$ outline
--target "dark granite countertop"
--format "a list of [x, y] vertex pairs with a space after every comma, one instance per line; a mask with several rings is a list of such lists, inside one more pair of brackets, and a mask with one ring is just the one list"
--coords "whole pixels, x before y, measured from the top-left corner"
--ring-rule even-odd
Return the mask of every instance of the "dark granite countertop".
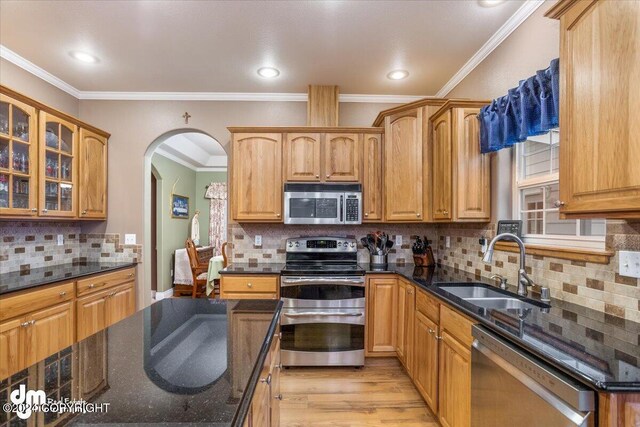
[[[372, 268], [365, 264], [361, 264], [368, 274], [383, 273], [396, 273], [410, 280], [421, 288], [450, 304], [508, 340], [525, 349], [569, 375], [602, 391], [640, 391], [640, 324], [622, 319], [588, 308], [552, 298], [550, 309], [514, 310], [488, 310], [477, 307], [439, 288], [436, 284], [479, 282], [494, 286], [493, 282], [484, 277], [445, 267], [430, 269], [408, 264], [389, 264], [386, 269]], [[510, 292], [516, 293], [515, 287], [509, 287]]]
[[38, 382], [43, 385], [46, 393], [58, 400], [71, 395], [71, 388], [64, 384], [82, 384], [75, 398], [98, 404], [108, 404], [108, 411], [80, 414], [63, 420], [61, 425], [122, 425], [126, 424], [147, 425], [171, 424], [176, 425], [243, 426], [259, 376], [276, 329], [282, 302], [269, 300], [222, 300], [170, 298], [155, 303], [143, 310], [12, 377], [11, 384], [37, 371], [44, 372], [44, 379]]
[[136, 263], [126, 262], [112, 262], [108, 263], [94, 262], [85, 262], [87, 263], [69, 264], [64, 264], [47, 267], [33, 269], [25, 271], [17, 271], [0, 274], [0, 295], [23, 290], [62, 281], [72, 280], [86, 276], [136, 266]]
[[235, 274], [239, 275], [246, 274], [280, 274], [282, 269], [285, 267], [285, 263], [234, 263], [227, 266], [227, 267], [220, 271], [220, 275], [231, 274]]

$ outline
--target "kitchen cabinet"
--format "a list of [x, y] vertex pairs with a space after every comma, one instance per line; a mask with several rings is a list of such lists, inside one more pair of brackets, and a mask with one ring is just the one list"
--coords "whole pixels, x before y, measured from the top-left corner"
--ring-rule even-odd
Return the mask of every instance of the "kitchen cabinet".
[[107, 215], [107, 138], [89, 130], [81, 128], [79, 132], [79, 141], [78, 146], [79, 159], [78, 163], [79, 177], [78, 186], [79, 194], [78, 198], [79, 206], [78, 210], [80, 218], [93, 219], [106, 219]]
[[37, 206], [38, 184], [36, 178], [38, 146], [37, 113], [34, 107], [0, 93], [0, 216], [37, 216]]
[[546, 15], [560, 20], [560, 142], [559, 184], [561, 217], [568, 218], [640, 218], [640, 151], [638, 101], [639, 85], [637, 77], [640, 69], [640, 25], [637, 18], [640, 14], [640, 3], [611, 0], [593, 1], [565, 1], [559, 1]]
[[64, 113], [53, 109], [4, 86], [0, 85], [0, 217], [55, 219], [106, 219], [107, 175], [107, 141], [109, 134]]
[[363, 140], [363, 198], [362, 205], [363, 214], [362, 216], [363, 222], [371, 222], [382, 221], [383, 217], [382, 206], [383, 189], [382, 176], [382, 157], [383, 135], [379, 134], [365, 134]]
[[46, 217], [77, 217], [77, 187], [78, 177], [77, 173], [78, 159], [78, 129], [76, 125], [47, 112], [41, 111], [39, 117], [40, 126], [39, 133], [39, 166], [40, 210], [39, 215]]
[[425, 191], [423, 176], [423, 108], [416, 109], [385, 117], [384, 172], [384, 220], [393, 222], [423, 221], [423, 199]]
[[231, 176], [232, 212], [233, 219], [239, 222], [282, 222], [282, 194], [283, 190], [282, 175], [282, 133], [235, 133], [232, 142]]
[[361, 154], [360, 137], [358, 134], [346, 133], [327, 133], [324, 137], [324, 154], [323, 171], [325, 182], [347, 182], [352, 181], [356, 182], [360, 180], [360, 160]]
[[398, 287], [397, 340], [397, 345], [396, 349], [398, 358], [404, 366], [410, 377], [413, 377], [413, 361], [414, 357], [413, 352], [414, 339], [415, 303], [415, 287], [401, 277], [398, 281]]
[[432, 150], [433, 166], [432, 189], [432, 216], [435, 221], [478, 222], [490, 221], [490, 156], [480, 153], [479, 136], [479, 124], [477, 118], [480, 107], [488, 103], [488, 101], [448, 101], [431, 117], [432, 127]]
[[438, 325], [421, 312], [416, 311], [415, 316], [415, 326], [414, 339], [415, 357], [413, 381], [419, 392], [432, 411], [436, 414], [438, 413], [438, 371], [439, 367], [438, 340]]
[[397, 334], [397, 294], [398, 280], [394, 275], [388, 276], [378, 276], [367, 278], [366, 298], [367, 302], [365, 327], [366, 329], [366, 356], [395, 356], [397, 348], [396, 342]]
[[321, 165], [321, 134], [317, 133], [291, 133], [286, 135], [284, 152], [285, 162], [285, 179], [288, 181], [320, 181]]
[[279, 276], [275, 275], [223, 275], [220, 282], [220, 299], [277, 299], [279, 296]]

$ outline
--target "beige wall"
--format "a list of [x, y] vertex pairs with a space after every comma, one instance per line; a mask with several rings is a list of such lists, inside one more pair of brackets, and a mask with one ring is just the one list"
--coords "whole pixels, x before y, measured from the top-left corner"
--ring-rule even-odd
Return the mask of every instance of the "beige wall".
[[78, 116], [79, 103], [78, 99], [55, 87], [8, 61], [0, 57], [0, 84], [8, 87], [54, 108], [73, 116]]

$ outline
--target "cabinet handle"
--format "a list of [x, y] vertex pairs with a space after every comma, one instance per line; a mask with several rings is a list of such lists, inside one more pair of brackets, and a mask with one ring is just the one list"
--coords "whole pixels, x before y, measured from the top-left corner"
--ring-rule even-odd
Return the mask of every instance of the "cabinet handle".
[[95, 288], [96, 285], [93, 283], [92, 282], [89, 286], [90, 290], [91, 289]]
[[37, 208], [31, 208], [31, 212], [35, 212], [33, 213], [37, 212]]
[[280, 214], [278, 213], [277, 212], [276, 217], [280, 217]]
[[318, 173], [317, 175], [315, 175], [316, 178], [320, 178], [319, 177]]
[[563, 207], [565, 206], [565, 202], [564, 202], [560, 200], [556, 200], [554, 203], [554, 206], [557, 208]]
[[429, 328], [428, 327], [428, 332], [429, 334], [433, 334], [434, 332], [434, 330], [433, 330]]
[[413, 294], [413, 289], [408, 289], [408, 294], [411, 295]]
[[368, 217], [368, 213], [365, 212], [364, 215], [366, 217]]
[[282, 401], [283, 399], [283, 398], [282, 394], [279, 394], [275, 396], [274, 399]]
[[271, 374], [267, 374], [269, 375], [265, 378], [260, 380], [261, 383], [266, 383], [268, 385], [272, 384], [271, 383], [271, 378], [272, 378]]
[[20, 324], [21, 327], [27, 327], [31, 326], [35, 324], [36, 320], [30, 320], [32, 321], [27, 321]]
[[48, 211], [48, 209], [44, 208], [46, 209], [42, 209], [42, 213], [47, 213]]
[[247, 283], [247, 287], [250, 288], [252, 288], [252, 283]]
[[129, 273], [128, 277], [133, 277], [135, 274], [136, 273]]
[[86, 215], [87, 214], [87, 210], [83, 210], [81, 213], [82, 215]]
[[446, 210], [444, 210], [443, 213], [444, 215], [448, 215], [450, 213]]
[[435, 335], [435, 339], [438, 340], [442, 340], [442, 336]]
[[329, 178], [331, 176], [328, 174], [327, 173], [326, 178]]
[[422, 215], [420, 213], [416, 213], [416, 216], [419, 217]]
[[60, 297], [64, 297], [66, 295], [66, 291], [62, 291], [59, 293]]

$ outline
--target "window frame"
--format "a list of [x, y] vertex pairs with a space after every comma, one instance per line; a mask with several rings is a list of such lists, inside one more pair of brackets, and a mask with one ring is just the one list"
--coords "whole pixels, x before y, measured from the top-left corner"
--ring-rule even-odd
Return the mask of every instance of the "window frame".
[[[522, 220], [521, 214], [522, 208], [521, 191], [530, 188], [534, 188], [548, 185], [559, 184], [559, 172], [550, 173], [546, 175], [537, 176], [525, 179], [520, 178], [520, 172], [523, 152], [526, 141], [524, 142], [515, 144], [512, 153], [512, 218]], [[605, 222], [605, 235], [601, 236], [587, 236], [579, 235], [581, 219], [576, 219], [576, 235], [529, 234], [523, 234], [523, 241], [530, 244], [570, 249], [593, 250], [605, 250], [606, 226]], [[557, 208], [547, 209], [542, 211], [543, 229], [546, 222], [546, 213], [560, 210]]]

